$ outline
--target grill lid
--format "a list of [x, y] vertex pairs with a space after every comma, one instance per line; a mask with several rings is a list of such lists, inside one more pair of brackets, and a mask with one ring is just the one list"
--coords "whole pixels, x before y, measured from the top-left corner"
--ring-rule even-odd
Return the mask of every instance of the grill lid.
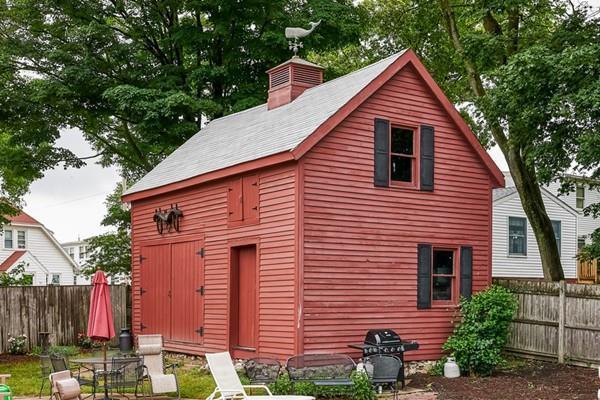
[[378, 346], [393, 345], [401, 343], [401, 339], [399, 335], [394, 331], [390, 329], [373, 329], [368, 331], [363, 342], [367, 344]]

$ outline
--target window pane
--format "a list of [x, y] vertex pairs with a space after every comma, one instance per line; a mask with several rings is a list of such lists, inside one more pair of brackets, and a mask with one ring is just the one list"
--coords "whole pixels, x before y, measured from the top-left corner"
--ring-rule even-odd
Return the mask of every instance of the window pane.
[[439, 277], [433, 276], [433, 283], [432, 300], [452, 300], [452, 282], [453, 278], [449, 277]]
[[50, 283], [55, 284], [60, 284], [60, 275], [58, 274], [53, 274], [52, 277], [52, 282]]
[[561, 221], [551, 221], [555, 236], [557, 244], [559, 255], [561, 254]]
[[454, 252], [445, 250], [435, 250], [433, 254], [433, 274], [445, 274], [449, 275], [453, 274], [453, 264]]
[[26, 248], [25, 231], [18, 231], [17, 234], [17, 245], [19, 249], [24, 249]]
[[13, 232], [10, 230], [6, 230], [8, 231], [4, 231], [4, 247], [7, 248], [13, 248]]
[[526, 219], [524, 218], [509, 217], [509, 254], [526, 255]]
[[396, 181], [408, 182], [412, 182], [412, 158], [393, 155], [391, 157], [391, 180]]
[[576, 208], [584, 208], [585, 198], [585, 190], [583, 186], [579, 185], [576, 188]]
[[413, 154], [413, 138], [414, 134], [412, 130], [397, 128], [392, 127], [391, 132], [391, 153], [397, 153], [411, 155]]

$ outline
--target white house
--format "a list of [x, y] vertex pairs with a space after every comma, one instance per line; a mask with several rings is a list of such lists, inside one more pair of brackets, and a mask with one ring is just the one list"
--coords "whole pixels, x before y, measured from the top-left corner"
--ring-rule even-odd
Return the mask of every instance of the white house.
[[[81, 270], [85, 265], [89, 257], [88, 246], [88, 241], [79, 239], [74, 241], [61, 243], [61, 245], [65, 251], [78, 265]], [[77, 275], [75, 283], [81, 285], [91, 284], [91, 277], [82, 275]]]
[[50, 284], [59, 285], [74, 285], [75, 277], [79, 271], [77, 263], [67, 254], [52, 234], [42, 223], [22, 211], [18, 216], [9, 217], [10, 223], [4, 225], [0, 233], [0, 272], [9, 272], [19, 264], [23, 264], [25, 268], [25, 274], [33, 276], [33, 285], [42, 286]]
[[[574, 191], [561, 195], [559, 193], [560, 183], [554, 182], [548, 186], [548, 190], [559, 197], [564, 202], [579, 212], [578, 221], [578, 246], [591, 243], [591, 235], [596, 229], [600, 228], [600, 218], [594, 218], [591, 216], [585, 216], [582, 211], [583, 209], [591, 204], [600, 203], [600, 190], [596, 189], [592, 189], [588, 186], [584, 184], [577, 184]], [[582, 178], [577, 176], [570, 176], [575, 179]]]
[[[573, 209], [578, 212], [578, 230], [577, 234], [578, 240], [578, 248], [591, 242], [591, 235], [596, 229], [600, 228], [600, 218], [595, 218], [583, 215], [583, 209], [591, 204], [600, 203], [600, 190], [596, 189], [591, 189], [589, 186], [582, 183], [575, 186], [575, 188], [572, 192], [560, 195], [559, 190], [561, 185], [560, 182], [553, 182], [545, 188], [550, 192]], [[504, 172], [505, 177], [506, 187], [515, 187], [514, 182], [508, 172]], [[567, 176], [575, 180], [584, 177], [572, 175]]]
[[[514, 186], [500, 189], [495, 189], [493, 195], [492, 253], [492, 273], [494, 277], [531, 278], [543, 278], [540, 255], [534, 233], [522, 207], [518, 193]], [[566, 278], [577, 278], [576, 262], [578, 222], [579, 215], [577, 211], [547, 190], [542, 188], [543, 201], [547, 212], [552, 222], [556, 237], [564, 273]], [[507, 181], [507, 186], [511, 182]]]

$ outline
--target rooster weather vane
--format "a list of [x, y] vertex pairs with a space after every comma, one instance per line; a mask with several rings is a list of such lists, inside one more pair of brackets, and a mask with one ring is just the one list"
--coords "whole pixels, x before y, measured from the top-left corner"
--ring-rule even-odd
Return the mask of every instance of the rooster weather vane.
[[171, 203], [171, 208], [166, 210], [158, 209], [154, 211], [153, 220], [156, 224], [157, 230], [159, 234], [163, 233], [165, 224], [167, 227], [167, 231], [171, 232], [174, 228], [175, 232], [179, 232], [180, 228], [180, 220], [183, 216], [183, 212], [179, 209], [176, 203], [174, 207]]
[[307, 29], [309, 30], [299, 27], [285, 27], [285, 37], [288, 39], [289, 49], [294, 52], [294, 57], [296, 57], [299, 49], [303, 48], [303, 44], [298, 40], [305, 37], [312, 33], [315, 28], [321, 23], [321, 19], [317, 22], [310, 22], [311, 29]]

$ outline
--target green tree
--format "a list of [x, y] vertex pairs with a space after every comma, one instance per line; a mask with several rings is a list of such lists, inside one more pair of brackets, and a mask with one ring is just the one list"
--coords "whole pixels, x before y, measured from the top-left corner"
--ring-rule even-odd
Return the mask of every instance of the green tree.
[[[205, 121], [256, 105], [265, 101], [267, 92], [267, 69], [291, 57], [283, 32], [285, 26], [304, 25], [311, 20], [324, 20], [318, 29], [305, 40], [305, 47], [317, 52], [334, 49], [358, 41], [362, 15], [351, 0], [104, 0], [18, 0], [0, 2], [0, 152], [0, 207], [17, 205], [32, 181], [41, 177], [45, 171], [60, 164], [69, 167], [80, 167], [89, 159], [96, 159], [103, 165], [120, 165], [124, 177], [134, 182], [201, 128]], [[97, 153], [85, 158], [76, 157], [70, 150], [55, 145], [60, 129], [65, 127], [78, 127]]]
[[107, 213], [101, 223], [104, 226], [113, 228], [112, 231], [93, 237], [88, 240], [88, 259], [82, 269], [83, 274], [89, 276], [99, 269], [103, 270], [107, 275], [120, 280], [126, 280], [130, 277], [131, 265], [131, 234], [130, 212], [123, 205], [120, 200], [123, 190], [123, 185], [118, 185], [114, 192], [108, 196], [105, 203], [107, 208]]
[[369, 0], [367, 6], [374, 22], [370, 37], [378, 42], [385, 53], [409, 46], [418, 52], [437, 80], [455, 103], [469, 105], [468, 121], [484, 146], [498, 145], [506, 159], [523, 207], [532, 227], [540, 251], [545, 279], [560, 281], [564, 276], [551, 223], [542, 200], [540, 185], [559, 179], [574, 165], [583, 168], [598, 167], [598, 157], [600, 94], [600, 24], [598, 19], [588, 18], [585, 8], [567, 7], [563, 2], [548, 0], [468, 0], [464, 1], [442, 0], [435, 2], [423, 0]]
[[31, 286], [33, 283], [33, 276], [25, 273], [26, 264], [22, 262], [17, 265], [8, 272], [0, 272], [0, 287], [17, 286]]

